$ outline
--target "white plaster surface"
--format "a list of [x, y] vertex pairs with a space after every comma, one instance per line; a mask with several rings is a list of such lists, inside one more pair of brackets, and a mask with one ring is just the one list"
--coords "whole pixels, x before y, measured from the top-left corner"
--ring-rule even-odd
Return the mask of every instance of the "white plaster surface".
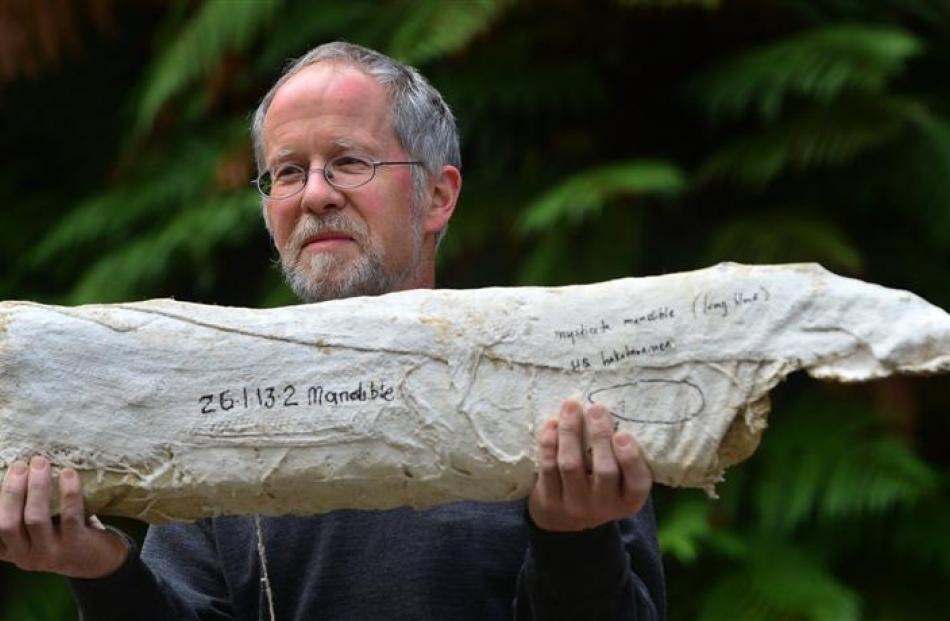
[[229, 513], [308, 514], [343, 508], [423, 507], [459, 499], [502, 500], [526, 496], [534, 481], [537, 430], [567, 396], [607, 405], [619, 426], [637, 436], [658, 483], [712, 489], [726, 467], [752, 454], [766, 425], [768, 391], [796, 368], [822, 379], [862, 381], [899, 373], [936, 373], [950, 371], [950, 315], [913, 294], [837, 276], [816, 265], [752, 266], [722, 264], [699, 271], [558, 288], [499, 288], [475, 290], [423, 290], [266, 310], [221, 307], [157, 300], [124, 304], [57, 307], [25, 302], [0, 302], [0, 469], [37, 453], [82, 471], [90, 510], [158, 522]]

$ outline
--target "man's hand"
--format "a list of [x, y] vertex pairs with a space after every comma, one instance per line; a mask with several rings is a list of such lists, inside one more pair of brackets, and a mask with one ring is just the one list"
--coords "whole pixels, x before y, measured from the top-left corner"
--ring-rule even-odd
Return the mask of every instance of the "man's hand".
[[10, 561], [23, 570], [52, 572], [75, 578], [97, 578], [106, 576], [120, 567], [128, 555], [128, 547], [119, 535], [107, 530], [93, 517], [86, 521], [80, 478], [74, 469], [62, 469], [59, 479], [61, 513], [58, 520], [51, 519], [50, 512], [51, 469], [49, 462], [41, 457], [34, 457], [29, 468], [22, 462], [16, 462], [9, 468], [0, 491], [0, 561]]
[[[591, 405], [585, 414], [580, 403], [569, 399], [562, 406], [559, 419], [552, 419], [546, 422], [540, 434], [539, 476], [528, 502], [529, 516], [540, 529], [551, 531], [577, 531], [593, 528], [639, 511], [647, 500], [652, 483], [652, 475], [634, 438], [627, 432], [615, 433], [610, 416], [602, 405]], [[584, 447], [585, 426], [591, 454], [590, 471], [585, 464]]]

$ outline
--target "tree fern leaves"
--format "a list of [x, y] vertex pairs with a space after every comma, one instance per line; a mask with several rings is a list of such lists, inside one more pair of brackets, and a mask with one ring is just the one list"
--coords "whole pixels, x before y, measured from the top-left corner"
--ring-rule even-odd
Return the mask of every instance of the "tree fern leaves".
[[940, 248], [950, 249], [950, 121], [928, 114], [919, 114], [909, 120], [912, 127], [903, 143], [893, 150], [890, 166], [891, 175], [885, 180], [889, 183], [888, 198], [896, 204], [906, 205], [919, 220], [923, 232]]
[[572, 250], [569, 232], [563, 228], [556, 228], [545, 232], [533, 250], [522, 263], [518, 276], [518, 283], [527, 286], [536, 286], [540, 285], [553, 286], [569, 283], [577, 270], [574, 265], [565, 266], [567, 270], [557, 268], [558, 257], [569, 256]]
[[[40, 103], [90, 96], [81, 87], [52, 91], [35, 82], [19, 97], [14, 84], [4, 91], [1, 135], [11, 165], [0, 171], [2, 266], [6, 297], [28, 297], [50, 302], [104, 302], [162, 295], [252, 306], [294, 303], [276, 268], [269, 270], [258, 200], [247, 184], [247, 117], [286, 61], [327, 40], [342, 39], [388, 51], [419, 65], [452, 105], [463, 133], [465, 189], [439, 260], [440, 285], [456, 287], [521, 284], [563, 284], [689, 269], [724, 259], [758, 263], [815, 260], [841, 272], [914, 290], [946, 307], [950, 236], [950, 101], [944, 77], [950, 69], [950, 13], [943, 0], [840, 0], [722, 3], [712, 0], [620, 0], [556, 3], [509, 0], [348, 0], [344, 3], [303, 0], [180, 1], [122, 4], [116, 34], [155, 41], [145, 80], [121, 102], [124, 77], [142, 73], [138, 57], [103, 45], [92, 66], [116, 84], [72, 117], [52, 115]], [[669, 619], [853, 619], [859, 612], [870, 621], [940, 618], [950, 573], [950, 539], [947, 535], [949, 473], [923, 460], [946, 453], [946, 399], [919, 398], [919, 435], [910, 439], [884, 427], [862, 388], [820, 388], [792, 379], [776, 392], [772, 427], [755, 457], [728, 473], [715, 502], [694, 492], [656, 487], [658, 524], [672, 594]], [[132, 149], [94, 151], [117, 135], [132, 135]], [[76, 141], [68, 134], [68, 119], [97, 138]], [[794, 34], [775, 34], [792, 24], [820, 24]], [[699, 67], [710, 67], [683, 89], [684, 80]], [[143, 24], [164, 14], [160, 33]], [[134, 118], [111, 118], [128, 103]], [[90, 178], [109, 170], [109, 182]]]
[[778, 212], [741, 216], [725, 222], [712, 233], [706, 256], [707, 262], [733, 261], [749, 263], [819, 262], [833, 271], [856, 275], [860, 274], [863, 268], [863, 260], [859, 250], [836, 226], [824, 219], [807, 215], [809, 210], [799, 207]]
[[746, 186], [759, 187], [766, 185], [780, 175], [792, 171], [798, 172], [819, 167], [847, 163], [863, 153], [894, 140], [906, 128], [909, 116], [920, 113], [922, 107], [914, 101], [896, 97], [846, 97], [825, 106], [815, 106], [799, 112], [791, 118], [779, 121], [756, 133], [735, 139], [714, 153], [702, 166], [700, 172], [700, 178], [728, 178]]
[[239, 120], [170, 146], [169, 149], [138, 157], [134, 167], [127, 171], [123, 182], [114, 188], [79, 203], [61, 217], [33, 249], [26, 261], [33, 268], [42, 267], [79, 248], [94, 246], [99, 250], [134, 234], [135, 228], [144, 223], [158, 224], [166, 220], [168, 215], [198, 201], [201, 196], [215, 187], [214, 174], [223, 156], [237, 144], [243, 144], [245, 133], [244, 123]]
[[[917, 560], [922, 571], [950, 570], [950, 548], [942, 531], [948, 506], [942, 492], [947, 484], [912, 449], [883, 430], [878, 414], [851, 400], [829, 398], [829, 390], [790, 406], [783, 406], [754, 461], [759, 471], [747, 472], [741, 490], [732, 488], [733, 495], [742, 491], [757, 509], [756, 515], [731, 514], [715, 518], [715, 506], [705, 512], [691, 500], [683, 499], [661, 516], [660, 525], [664, 551], [687, 563], [697, 547], [708, 558], [711, 552], [732, 568], [724, 574], [717, 570], [694, 617], [705, 621], [746, 620], [861, 619], [862, 602], [856, 591], [831, 572], [833, 567], [859, 553], [870, 563], [893, 558], [896, 550], [905, 560]], [[731, 546], [725, 555], [716, 541], [731, 538], [745, 545]], [[872, 593], [862, 594], [876, 605], [882, 600]]]
[[898, 551], [906, 558], [915, 559], [927, 570], [935, 570], [950, 581], [950, 539], [947, 535], [947, 517], [950, 513], [950, 478], [945, 476], [941, 489], [927, 498], [910, 506], [899, 508], [895, 513], [888, 535], [894, 549]]
[[374, 19], [393, 19], [392, 14], [384, 9], [375, 0], [348, 0], [344, 2], [290, 2], [279, 10], [279, 19], [274, 19], [267, 36], [261, 43], [260, 49], [256, 49], [253, 58], [249, 58], [254, 74], [266, 76], [265, 81], [270, 80], [289, 59], [300, 55], [323, 40], [335, 39]]
[[[11, 594], [0, 600], [0, 619], [7, 621], [57, 621], [75, 616], [73, 609], [73, 600], [67, 589], [63, 588], [64, 581], [61, 577], [50, 573], [29, 573], [17, 571], [6, 571], [1, 575], [4, 579], [5, 593]], [[4, 563], [0, 570], [15, 569], [12, 565]]]
[[686, 183], [685, 176], [676, 165], [668, 162], [651, 160], [633, 160], [619, 163], [604, 165], [578, 173], [561, 182], [534, 201], [526, 208], [521, 220], [521, 229], [527, 233], [543, 230], [560, 221], [575, 223], [594, 215], [611, 199], [619, 196], [635, 194], [672, 194], [684, 190]]
[[587, 252], [567, 263], [557, 257], [571, 256], [572, 242], [569, 229], [578, 226], [582, 221], [598, 214], [608, 202], [630, 195], [669, 195], [682, 191], [686, 184], [685, 174], [672, 163], [655, 160], [632, 160], [624, 162], [603, 165], [572, 175], [529, 203], [519, 220], [518, 228], [523, 234], [540, 233], [541, 237], [535, 249], [528, 255], [519, 274], [519, 282], [523, 284], [563, 284], [582, 281], [584, 271], [594, 271], [612, 277], [626, 276], [632, 268], [641, 218], [627, 211], [621, 220], [585, 235], [583, 248], [602, 247], [598, 252]]
[[[202, 205], [190, 205], [178, 213], [162, 227], [149, 230], [108, 254], [104, 255], [85, 272], [70, 294], [70, 303], [111, 302], [137, 298], [160, 288], [161, 281], [181, 263], [211, 269], [210, 256], [224, 244], [238, 242], [247, 236], [252, 228], [260, 225], [259, 199], [255, 193], [248, 191], [205, 201]], [[213, 274], [202, 274], [200, 268], [194, 275], [200, 287], [202, 278], [208, 281], [213, 280]]]
[[847, 621], [859, 619], [859, 597], [832, 576], [823, 563], [807, 554], [784, 547], [757, 546], [751, 559], [742, 569], [720, 580], [709, 590], [699, 621], [800, 621]]
[[513, 0], [469, 0], [465, 2], [445, 2], [441, 0], [417, 0], [409, 5], [408, 10], [402, 13], [400, 25], [393, 35], [388, 52], [408, 64], [421, 64], [436, 57], [452, 53], [461, 49], [482, 32], [509, 7], [513, 4]]
[[922, 50], [922, 44], [918, 38], [904, 30], [860, 25], [835, 25], [802, 33], [743, 54], [710, 70], [695, 82], [690, 91], [695, 101], [704, 107], [714, 121], [738, 117], [750, 112], [767, 121], [778, 117], [786, 100], [795, 96], [826, 103], [848, 90], [880, 92], [888, 80], [902, 69], [908, 59]]
[[273, 17], [282, 4], [281, 0], [257, 0], [245, 2], [235, 2], [227, 0], [209, 0], [200, 6], [196, 13], [180, 31], [175, 39], [160, 55], [155, 62], [144, 85], [144, 89], [138, 105], [136, 126], [139, 132], [149, 127], [160, 109], [166, 102], [195, 80], [208, 75], [227, 53], [245, 48], [253, 38]]
[[905, 444], [893, 437], [883, 436], [866, 440], [850, 451], [844, 451], [830, 464], [831, 468], [824, 489], [819, 516], [828, 519], [842, 519], [869, 513], [879, 513], [900, 504], [909, 504], [935, 490], [937, 485], [937, 477], [934, 471]]
[[[762, 448], [764, 467], [756, 498], [761, 527], [766, 531], [787, 532], [808, 520], [830, 521], [883, 513], [901, 505], [907, 505], [932, 492], [938, 484], [937, 475], [910, 447], [881, 432], [873, 411], [861, 408], [860, 403], [828, 401], [827, 396], [824, 401], [808, 400], [808, 405], [791, 408], [782, 422], [773, 425], [773, 432]], [[835, 434], [822, 433], [829, 425], [833, 421]]]
[[680, 562], [689, 563], [694, 561], [699, 555], [703, 539], [709, 536], [712, 528], [709, 522], [709, 516], [711, 509], [708, 499], [694, 499], [684, 500], [677, 503], [671, 512], [663, 516], [658, 525], [658, 532], [660, 548], [663, 553], [677, 558]]

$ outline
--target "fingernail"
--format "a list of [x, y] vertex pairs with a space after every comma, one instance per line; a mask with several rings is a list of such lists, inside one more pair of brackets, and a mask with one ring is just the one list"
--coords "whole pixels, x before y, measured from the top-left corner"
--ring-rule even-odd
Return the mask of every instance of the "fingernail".
[[603, 409], [599, 407], [594, 407], [589, 410], [589, 414], [592, 419], [600, 420], [604, 417], [605, 413]]
[[615, 441], [618, 446], [623, 447], [630, 445], [631, 439], [629, 435], [625, 434], [618, 434]]
[[89, 515], [87, 519], [88, 524], [94, 528], [98, 530], [106, 531], [106, 528], [99, 518], [95, 515]]
[[32, 458], [30, 465], [32, 469], [37, 471], [42, 470], [47, 466], [47, 462], [42, 456], [37, 456]]
[[61, 471], [60, 476], [63, 479], [67, 479], [71, 480], [76, 476], [76, 472], [70, 468], [66, 468]]
[[25, 462], [17, 461], [12, 464], [11, 469], [11, 473], [15, 475], [24, 475], [27, 471], [27, 466]]

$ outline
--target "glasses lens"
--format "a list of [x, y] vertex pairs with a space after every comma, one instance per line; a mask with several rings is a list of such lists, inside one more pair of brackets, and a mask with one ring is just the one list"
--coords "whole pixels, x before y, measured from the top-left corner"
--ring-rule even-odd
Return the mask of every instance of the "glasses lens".
[[265, 196], [271, 196], [272, 190], [272, 184], [270, 172], [266, 171], [259, 176], [256, 181], [257, 187], [260, 193]]
[[337, 188], [353, 188], [366, 184], [373, 178], [374, 166], [372, 162], [362, 158], [351, 156], [339, 156], [327, 163], [325, 174], [328, 181]]
[[307, 174], [306, 170], [299, 166], [292, 164], [283, 164], [266, 174], [267, 178], [268, 191], [261, 190], [266, 195], [273, 198], [282, 198], [294, 195], [302, 189], [306, 183]]

